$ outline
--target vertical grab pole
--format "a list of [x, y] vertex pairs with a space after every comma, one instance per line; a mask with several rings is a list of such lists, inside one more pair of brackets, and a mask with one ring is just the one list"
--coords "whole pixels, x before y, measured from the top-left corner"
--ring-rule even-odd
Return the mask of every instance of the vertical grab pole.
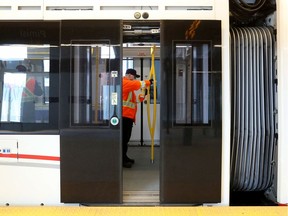
[[[98, 86], [99, 80], [99, 74], [100, 76], [99, 71], [99, 48], [97, 45], [94, 50], [93, 48], [92, 51], [92, 55], [94, 54], [93, 52], [95, 49], [95, 66], [96, 82], [96, 86]], [[98, 114], [99, 106], [98, 108], [99, 95], [98, 88], [96, 88], [95, 93], [95, 97], [94, 114], [94, 122], [97, 123], [98, 123]]]
[[150, 133], [151, 139], [151, 163], [154, 163], [154, 135], [156, 123], [156, 113], [157, 109], [156, 92], [156, 84], [155, 65], [154, 63], [155, 59], [155, 50], [156, 48], [154, 44], [152, 48], [151, 46], [151, 67], [149, 77], [149, 79], [153, 79], [154, 86], [153, 91], [153, 121], [151, 126], [150, 106], [150, 85], [147, 89], [147, 111], [148, 125]]

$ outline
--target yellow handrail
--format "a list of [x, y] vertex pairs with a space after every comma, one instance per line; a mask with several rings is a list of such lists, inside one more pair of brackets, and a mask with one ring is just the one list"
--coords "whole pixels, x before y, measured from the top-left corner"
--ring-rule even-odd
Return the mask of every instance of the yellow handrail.
[[154, 65], [155, 57], [155, 48], [156, 50], [155, 44], [152, 48], [151, 46], [151, 67], [149, 77], [149, 79], [153, 79], [154, 86], [153, 93], [153, 121], [151, 126], [150, 106], [150, 85], [147, 89], [147, 111], [148, 127], [150, 132], [151, 140], [151, 162], [154, 163], [154, 135], [156, 123], [156, 113], [157, 109], [156, 90], [156, 83], [155, 64]]

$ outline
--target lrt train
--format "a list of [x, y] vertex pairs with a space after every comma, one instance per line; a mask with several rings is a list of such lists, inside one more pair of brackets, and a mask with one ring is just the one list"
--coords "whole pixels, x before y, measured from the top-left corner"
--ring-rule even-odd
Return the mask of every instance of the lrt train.
[[[43, 0], [37, 3], [27, 0], [22, 2], [1, 0], [0, 5], [0, 117], [0, 154], [1, 186], [0, 205], [72, 205], [129, 204], [208, 205], [233, 205], [232, 198], [239, 194], [259, 194], [276, 204], [288, 204], [288, 149], [285, 143], [288, 138], [285, 132], [288, 116], [285, 112], [285, 106], [288, 102], [286, 84], [288, 80], [287, 67], [284, 63], [287, 56], [287, 12], [288, 6], [286, 1], [251, 0], [241, 1], [234, 0], [217, 2], [212, 0], [200, 1], [152, 1], [127, 3], [110, 0], [104, 2], [88, 0], [63, 2]], [[145, 103], [139, 104], [136, 123], [133, 128], [128, 154], [136, 160], [131, 169], [122, 167], [122, 98], [122, 78], [127, 68], [135, 68], [143, 79], [150, 79], [153, 72], [154, 83], [151, 87]]]

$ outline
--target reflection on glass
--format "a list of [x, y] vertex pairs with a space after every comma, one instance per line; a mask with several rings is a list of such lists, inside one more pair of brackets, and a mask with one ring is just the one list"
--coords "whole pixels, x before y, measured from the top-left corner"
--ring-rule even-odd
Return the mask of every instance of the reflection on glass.
[[22, 60], [27, 59], [27, 47], [25, 46], [0, 46], [0, 59], [3, 61], [17, 61], [15, 60], [24, 61]]
[[175, 101], [175, 125], [209, 125], [211, 121], [210, 110], [211, 110], [210, 73], [209, 74], [210, 67], [210, 44], [206, 42], [195, 42], [191, 43], [177, 43], [175, 49], [175, 75], [174, 73], [176, 90]]
[[44, 65], [48, 65], [45, 61], [49, 63], [49, 46], [15, 45], [12, 46], [0, 46], [1, 53], [0, 58], [0, 77], [2, 84], [0, 90], [1, 102], [0, 106], [1, 118], [1, 122], [41, 123], [49, 123], [49, 99], [47, 99], [45, 104], [44, 96], [49, 90], [49, 71], [44, 72]]
[[[115, 107], [112, 103], [113, 98], [111, 97], [114, 95], [116, 101], [121, 101], [117, 92], [120, 92], [120, 86], [116, 86], [115, 79], [112, 72], [109, 72], [109, 59], [115, 58], [114, 49], [106, 44], [98, 44], [92, 43], [90, 44], [86, 41], [85, 45], [78, 42], [72, 46], [72, 71], [71, 71], [73, 80], [72, 83], [72, 114], [72, 125], [108, 125], [110, 119], [114, 112], [116, 112]], [[119, 76], [118, 71], [115, 71], [116, 75]]]

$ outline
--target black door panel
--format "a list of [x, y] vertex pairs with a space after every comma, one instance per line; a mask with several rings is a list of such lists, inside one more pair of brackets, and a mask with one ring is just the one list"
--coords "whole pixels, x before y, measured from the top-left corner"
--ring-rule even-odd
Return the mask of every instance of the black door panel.
[[162, 203], [190, 203], [194, 204], [205, 203], [214, 203], [221, 202], [221, 143], [222, 139], [221, 134], [221, 62], [221, 21], [216, 21], [183, 20], [181, 21], [162, 21], [161, 26], [161, 90], [163, 93], [161, 99], [161, 168], [160, 199]]
[[122, 34], [121, 21], [110, 21], [100, 20], [98, 21], [63, 21], [61, 31], [61, 83], [60, 94], [61, 98], [60, 111], [60, 126], [61, 182], [61, 202], [70, 203], [122, 203], [122, 173], [120, 132], [121, 108], [121, 97], [120, 49], [122, 38]]

